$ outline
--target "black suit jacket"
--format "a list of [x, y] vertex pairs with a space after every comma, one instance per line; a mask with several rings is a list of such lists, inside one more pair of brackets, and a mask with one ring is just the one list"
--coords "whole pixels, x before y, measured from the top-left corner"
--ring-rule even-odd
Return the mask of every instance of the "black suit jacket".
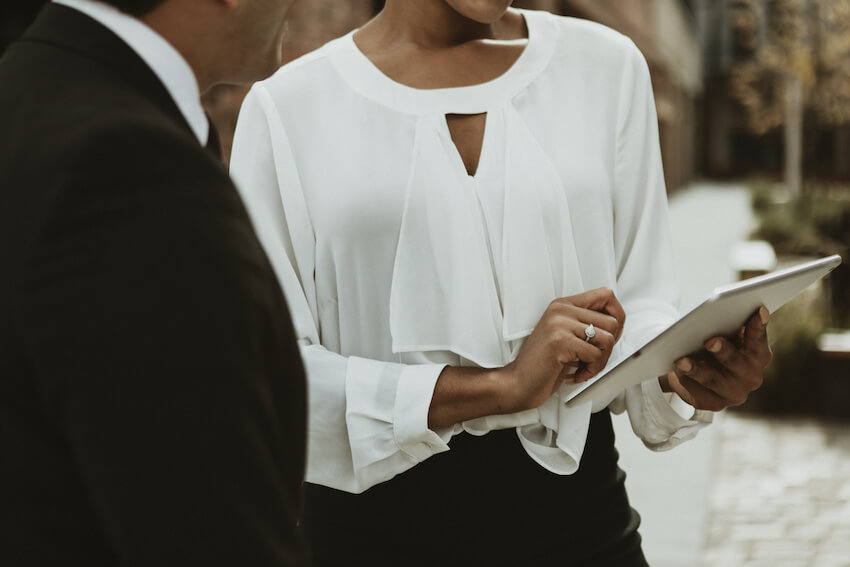
[[287, 310], [278, 284], [228, 174], [212, 154], [202, 148], [162, 84], [138, 56], [106, 28], [70, 8], [48, 4], [28, 33], [0, 59], [0, 565], [182, 565], [301, 565], [305, 552], [298, 526], [305, 447], [305, 380]]

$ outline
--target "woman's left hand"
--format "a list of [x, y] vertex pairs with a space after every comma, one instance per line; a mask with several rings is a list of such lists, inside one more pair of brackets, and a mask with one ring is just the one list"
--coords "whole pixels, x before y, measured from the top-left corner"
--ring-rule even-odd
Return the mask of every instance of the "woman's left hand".
[[686, 402], [697, 409], [719, 411], [731, 406], [743, 404], [750, 393], [762, 385], [762, 372], [772, 359], [772, 353], [768, 344], [766, 328], [769, 312], [763, 305], [741, 329], [734, 344], [721, 336], [712, 338], [705, 342], [706, 350], [695, 355], [684, 357], [675, 362], [676, 370], [659, 378], [663, 391], [676, 393]]

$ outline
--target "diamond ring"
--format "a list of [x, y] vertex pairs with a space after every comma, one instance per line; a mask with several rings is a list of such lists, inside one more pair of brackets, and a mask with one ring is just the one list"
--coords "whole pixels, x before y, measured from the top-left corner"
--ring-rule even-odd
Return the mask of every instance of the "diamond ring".
[[584, 333], [585, 331], [586, 342], [588, 342], [596, 336], [596, 330], [592, 324], [589, 324], [585, 329]]

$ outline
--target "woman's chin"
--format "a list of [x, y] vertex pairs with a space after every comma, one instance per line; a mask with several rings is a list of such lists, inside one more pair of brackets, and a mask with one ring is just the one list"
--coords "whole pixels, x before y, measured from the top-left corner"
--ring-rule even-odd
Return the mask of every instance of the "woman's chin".
[[448, 5], [457, 12], [466, 18], [482, 24], [492, 24], [501, 19], [512, 4], [514, 0], [445, 0]]

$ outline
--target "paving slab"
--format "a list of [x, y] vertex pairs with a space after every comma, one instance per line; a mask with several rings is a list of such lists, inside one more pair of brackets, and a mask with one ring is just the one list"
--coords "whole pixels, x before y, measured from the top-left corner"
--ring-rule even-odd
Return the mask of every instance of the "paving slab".
[[705, 567], [729, 566], [740, 567], [799, 565], [806, 567], [850, 567], [850, 427], [850, 423], [838, 423], [812, 419], [757, 416], [727, 411], [715, 427], [717, 442], [712, 486], [708, 496], [708, 533], [701, 564]]

